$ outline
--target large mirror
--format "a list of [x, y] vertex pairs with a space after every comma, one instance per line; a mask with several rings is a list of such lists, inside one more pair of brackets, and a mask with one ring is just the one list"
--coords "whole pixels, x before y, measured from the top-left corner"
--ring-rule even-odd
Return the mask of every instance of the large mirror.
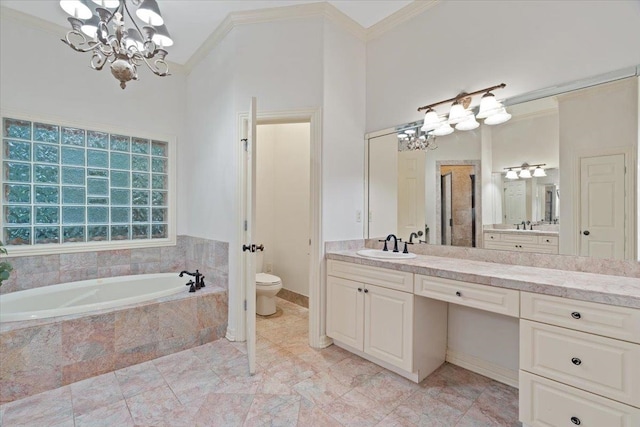
[[393, 233], [406, 240], [414, 232], [414, 242], [433, 244], [621, 259], [637, 259], [637, 170], [639, 80], [635, 71], [626, 78], [609, 76], [607, 82], [594, 85], [592, 80], [523, 96], [505, 101], [513, 119], [500, 125], [488, 126], [483, 124], [473, 131], [459, 131], [436, 139], [436, 149], [410, 150], [404, 141], [398, 139], [398, 132], [415, 127], [419, 123], [408, 123], [367, 135], [366, 160], [367, 209], [366, 236], [376, 238]]

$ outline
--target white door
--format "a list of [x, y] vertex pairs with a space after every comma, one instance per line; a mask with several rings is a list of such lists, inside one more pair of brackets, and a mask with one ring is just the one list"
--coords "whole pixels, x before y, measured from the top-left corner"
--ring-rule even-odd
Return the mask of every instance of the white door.
[[256, 313], [255, 309], [256, 299], [256, 259], [255, 252], [256, 244], [253, 240], [255, 223], [255, 203], [256, 199], [255, 190], [256, 162], [256, 97], [251, 99], [246, 136], [246, 142], [244, 154], [245, 184], [244, 196], [245, 216], [245, 230], [243, 242], [243, 247], [245, 299], [245, 320], [249, 370], [251, 374], [255, 374], [256, 364]]
[[363, 351], [364, 317], [363, 319], [364, 303], [364, 284], [357, 282], [331, 276], [327, 276], [327, 324], [326, 328], [328, 336], [357, 349]]
[[594, 157], [584, 157], [580, 159], [580, 182], [581, 190], [579, 203], [580, 221], [579, 227], [580, 255], [601, 258], [626, 259], [625, 246], [626, 225], [625, 220], [625, 154], [617, 154]]
[[442, 245], [452, 245], [452, 229], [453, 225], [452, 216], [452, 173], [448, 173], [441, 176], [441, 228], [442, 232], [441, 241]]
[[407, 371], [412, 371], [413, 303], [413, 294], [384, 288], [367, 284], [364, 290], [365, 295], [364, 314], [364, 352], [403, 369]]
[[516, 180], [514, 181], [508, 181], [504, 183], [504, 224], [518, 224], [526, 220], [526, 182], [523, 180]]
[[398, 237], [408, 241], [411, 233], [424, 232], [425, 226], [425, 166], [426, 152], [421, 150], [415, 150], [413, 151], [403, 151], [398, 153], [398, 225], [397, 229]]

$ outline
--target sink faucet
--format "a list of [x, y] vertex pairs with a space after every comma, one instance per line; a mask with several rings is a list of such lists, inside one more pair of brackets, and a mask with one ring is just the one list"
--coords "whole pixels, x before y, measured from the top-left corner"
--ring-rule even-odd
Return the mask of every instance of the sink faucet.
[[205, 286], [204, 280], [205, 276], [196, 269], [195, 273], [187, 272], [189, 271], [184, 270], [179, 273], [179, 277], [183, 277], [184, 274], [195, 277], [195, 283], [191, 280], [185, 285], [191, 286], [189, 292], [194, 292]]
[[413, 244], [413, 239], [414, 237], [417, 238], [419, 237], [417, 233], [413, 232], [410, 235], [409, 244]]
[[394, 243], [394, 247], [393, 252], [399, 252], [398, 247], [398, 241], [399, 239], [393, 234], [389, 234], [385, 240], [385, 245], [386, 247], [386, 242], [389, 242], [393, 237]]

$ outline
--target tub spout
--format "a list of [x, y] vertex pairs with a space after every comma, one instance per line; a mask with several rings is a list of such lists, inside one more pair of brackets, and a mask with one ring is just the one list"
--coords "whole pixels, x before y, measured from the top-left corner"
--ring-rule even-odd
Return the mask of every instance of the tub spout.
[[[195, 277], [195, 283], [191, 280], [186, 284], [189, 285], [192, 283], [194, 283], [194, 292], [199, 289], [203, 287], [205, 287], [204, 280], [205, 276], [196, 269], [195, 273], [187, 272], [189, 271], [184, 270], [179, 273], [179, 277], [183, 277], [184, 274]], [[191, 289], [190, 292], [192, 292]]]

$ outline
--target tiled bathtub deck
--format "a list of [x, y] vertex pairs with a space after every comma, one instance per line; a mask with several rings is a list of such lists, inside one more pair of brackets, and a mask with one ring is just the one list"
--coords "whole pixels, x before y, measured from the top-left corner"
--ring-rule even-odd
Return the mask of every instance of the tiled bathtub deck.
[[307, 310], [278, 298], [278, 306], [284, 310], [284, 316], [271, 319], [258, 319], [258, 374], [249, 377], [244, 345], [221, 340], [73, 384], [0, 406], [0, 418], [2, 426], [220, 426], [260, 426], [267, 425], [290, 426], [517, 426], [517, 390], [447, 363], [420, 384], [415, 384], [334, 346], [318, 351], [307, 346]]

